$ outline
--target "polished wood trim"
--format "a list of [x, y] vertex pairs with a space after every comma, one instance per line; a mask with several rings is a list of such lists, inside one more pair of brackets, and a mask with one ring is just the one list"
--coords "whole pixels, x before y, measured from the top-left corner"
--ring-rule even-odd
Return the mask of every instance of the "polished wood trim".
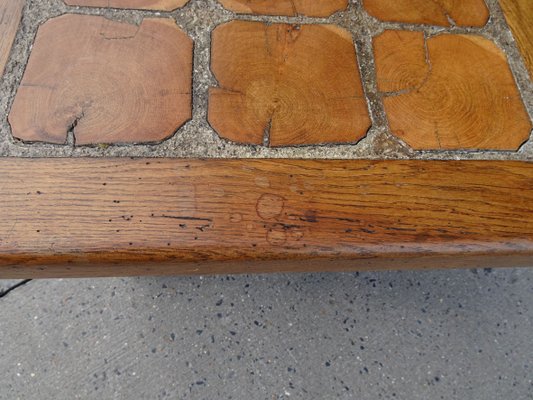
[[472, 161], [268, 160], [104, 159], [0, 159], [0, 278], [228, 273], [287, 271], [319, 271], [398, 268], [533, 266], [533, 164], [524, 162]]
[[507, 21], [512, 31], [524, 58], [526, 66], [529, 70], [530, 76], [533, 78], [533, 2], [532, 0], [500, 0], [500, 3], [505, 15]]

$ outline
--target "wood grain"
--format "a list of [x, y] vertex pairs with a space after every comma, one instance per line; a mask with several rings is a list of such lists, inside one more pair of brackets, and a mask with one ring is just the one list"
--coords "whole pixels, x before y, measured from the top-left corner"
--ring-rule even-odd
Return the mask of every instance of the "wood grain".
[[18, 27], [20, 23], [25, 2], [24, 0], [0, 0], [0, 77], [2, 76], [15, 38]]
[[500, 3], [505, 15], [505, 17], [512, 31], [524, 58], [527, 67], [533, 80], [533, 23], [533, 1], [529, 0], [500, 0]]
[[190, 0], [64, 0], [67, 5], [96, 7], [117, 8], [141, 9], [148, 10], [152, 10], [171, 11], [184, 6]]
[[191, 118], [192, 87], [192, 40], [170, 19], [145, 19], [139, 26], [116, 22], [97, 16], [67, 14], [50, 20], [40, 27], [29, 61], [9, 115], [13, 136], [24, 141], [38, 141], [54, 143], [65, 143], [68, 132], [72, 131], [76, 144], [157, 142], [169, 137], [184, 123]]
[[383, 93], [386, 113], [392, 132], [412, 147], [421, 150], [516, 150], [529, 138], [532, 126], [504, 53], [492, 42], [480, 36], [447, 34], [438, 35], [426, 40], [422, 32], [400, 31], [386, 31], [374, 39], [374, 51], [379, 91]]
[[225, 8], [237, 13], [246, 14], [280, 15], [287, 16], [292, 16], [303, 15], [311, 17], [326, 17], [330, 16], [336, 12], [341, 11], [346, 9], [348, 5], [348, 0], [218, 0]]
[[453, 25], [464, 26], [482, 27], [486, 24], [490, 16], [488, 8], [483, 0], [363, 0], [364, 7], [369, 14], [381, 20], [386, 21], [416, 24], [422, 24], [444, 26], [448, 27]]
[[221, 137], [241, 143], [262, 144], [277, 146], [356, 142], [365, 135], [371, 123], [358, 69], [353, 41], [349, 32], [332, 25], [308, 25], [268, 24], [255, 22], [235, 21], [216, 27], [212, 37], [212, 70], [220, 85], [210, 89], [208, 114], [209, 122]]
[[230, 160], [122, 159], [0, 159], [0, 278], [18, 278], [63, 276], [98, 276], [157, 274], [339, 270], [390, 268], [476, 267], [533, 265], [533, 164], [522, 162], [473, 161], [400, 161]]

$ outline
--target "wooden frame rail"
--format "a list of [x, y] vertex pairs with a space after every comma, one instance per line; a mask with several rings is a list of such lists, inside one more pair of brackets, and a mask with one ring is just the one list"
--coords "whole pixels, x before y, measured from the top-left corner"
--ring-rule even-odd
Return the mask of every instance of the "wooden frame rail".
[[526, 162], [488, 161], [255, 160], [141, 159], [40, 159], [2, 158], [0, 162], [0, 278], [235, 273], [283, 271], [321, 271], [371, 269], [533, 266], [533, 165]]

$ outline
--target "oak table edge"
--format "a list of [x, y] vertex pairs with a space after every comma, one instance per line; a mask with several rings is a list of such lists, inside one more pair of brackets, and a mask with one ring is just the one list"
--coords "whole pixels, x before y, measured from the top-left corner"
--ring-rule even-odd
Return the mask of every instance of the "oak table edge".
[[107, 158], [50, 159], [0, 158], [0, 278], [107, 276], [360, 270], [381, 269], [533, 266], [533, 163], [524, 161], [320, 160], [266, 159], [156, 159]]

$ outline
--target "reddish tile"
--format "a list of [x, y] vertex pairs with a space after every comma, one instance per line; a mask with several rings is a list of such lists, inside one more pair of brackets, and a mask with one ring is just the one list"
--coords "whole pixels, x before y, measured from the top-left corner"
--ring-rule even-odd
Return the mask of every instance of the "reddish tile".
[[0, 0], [0, 76], [2, 75], [9, 56], [18, 27], [20, 23], [25, 2], [24, 0]]
[[99, 16], [65, 15], [48, 21], [40, 28], [21, 84], [18, 90], [9, 118], [14, 136], [25, 141], [39, 141], [64, 144], [68, 130], [73, 130], [77, 144], [133, 142], [153, 142], [163, 140], [171, 135], [191, 117], [192, 49], [192, 40], [170, 19], [146, 19], [138, 26], [111, 21]]
[[97, 7], [118, 8], [141, 9], [152, 10], [171, 11], [184, 6], [189, 0], [63, 0], [67, 5]]

